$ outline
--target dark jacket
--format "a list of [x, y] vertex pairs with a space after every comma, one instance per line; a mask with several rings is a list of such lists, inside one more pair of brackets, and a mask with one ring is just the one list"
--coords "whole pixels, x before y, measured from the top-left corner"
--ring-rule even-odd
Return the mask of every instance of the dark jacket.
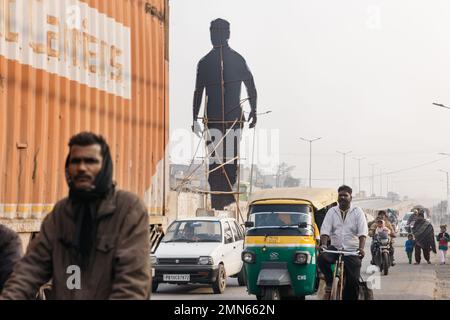
[[1, 294], [4, 284], [11, 274], [15, 265], [20, 259], [22, 255], [22, 245], [21, 240], [17, 233], [3, 225], [0, 225], [0, 292]]
[[418, 217], [416, 220], [412, 229], [413, 234], [416, 241], [416, 245], [417, 245], [426, 250], [431, 250], [435, 253], [437, 252], [436, 249], [435, 239], [433, 226], [427, 221], [423, 218]]
[[[66, 198], [56, 204], [54, 209], [43, 221], [39, 235], [31, 243], [25, 256], [16, 266], [13, 274], [7, 282], [0, 298], [5, 299], [30, 299], [34, 297], [40, 287], [52, 279], [53, 286], [51, 298], [58, 299], [149, 299], [151, 282], [149, 231], [149, 222], [146, 208], [143, 202], [134, 194], [128, 192], [112, 190], [100, 204], [96, 215], [97, 229], [96, 238], [88, 257], [87, 265], [79, 264], [79, 257], [73, 242], [75, 231], [75, 215], [76, 211], [72, 201]], [[75, 287], [76, 281], [74, 277], [77, 273], [76, 268], [80, 268], [79, 276], [81, 288]]]

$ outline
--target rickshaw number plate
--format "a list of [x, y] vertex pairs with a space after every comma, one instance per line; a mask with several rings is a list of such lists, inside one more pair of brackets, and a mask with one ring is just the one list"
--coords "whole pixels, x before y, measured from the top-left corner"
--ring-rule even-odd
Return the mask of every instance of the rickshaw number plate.
[[163, 280], [166, 281], [190, 281], [190, 275], [188, 274], [164, 274], [163, 276]]

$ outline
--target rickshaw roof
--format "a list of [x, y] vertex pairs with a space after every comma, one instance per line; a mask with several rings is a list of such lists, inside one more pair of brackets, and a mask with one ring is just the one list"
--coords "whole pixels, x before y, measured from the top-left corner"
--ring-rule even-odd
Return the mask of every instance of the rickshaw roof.
[[337, 202], [338, 194], [336, 190], [329, 188], [275, 188], [273, 189], [265, 189], [254, 192], [251, 196], [249, 200], [249, 204], [252, 204], [253, 202], [265, 200], [284, 200], [288, 199], [295, 200], [302, 200], [310, 202], [318, 210], [319, 210], [333, 203]]

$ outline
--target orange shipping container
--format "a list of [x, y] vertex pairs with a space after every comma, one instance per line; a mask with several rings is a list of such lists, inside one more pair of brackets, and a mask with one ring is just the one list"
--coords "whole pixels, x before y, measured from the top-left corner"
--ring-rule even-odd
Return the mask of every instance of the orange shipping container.
[[0, 0], [0, 221], [24, 233], [39, 231], [40, 222], [56, 201], [68, 194], [64, 174], [64, 164], [68, 149], [67, 144], [71, 135], [86, 130], [97, 132], [105, 136], [111, 147], [114, 163], [115, 180], [120, 188], [133, 191], [145, 199], [151, 215], [151, 223], [161, 223], [165, 208], [167, 180], [166, 159], [168, 134], [168, 0]]

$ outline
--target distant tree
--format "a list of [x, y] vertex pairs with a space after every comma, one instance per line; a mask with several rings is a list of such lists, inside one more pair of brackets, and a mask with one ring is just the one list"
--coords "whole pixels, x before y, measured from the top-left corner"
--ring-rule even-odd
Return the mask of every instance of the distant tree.
[[299, 187], [301, 182], [301, 179], [294, 178], [289, 174], [285, 179], [283, 185], [283, 187]]
[[276, 180], [276, 187], [280, 187], [284, 186], [285, 183], [283, 182], [289, 177], [293, 178], [292, 177], [292, 172], [295, 168], [295, 166], [291, 166], [284, 162], [283, 162], [277, 167]]

